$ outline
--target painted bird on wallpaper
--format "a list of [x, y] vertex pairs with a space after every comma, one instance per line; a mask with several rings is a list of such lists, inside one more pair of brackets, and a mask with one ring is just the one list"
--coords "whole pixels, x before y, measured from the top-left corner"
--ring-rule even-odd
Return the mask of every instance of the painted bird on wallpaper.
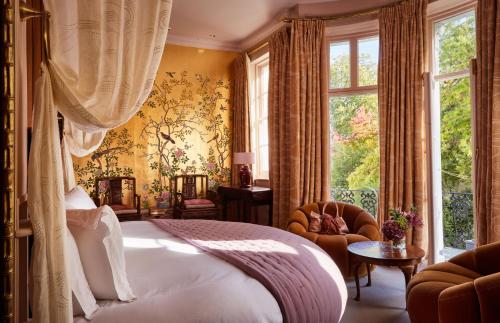
[[91, 159], [94, 160], [98, 159], [104, 155], [106, 155], [113, 151], [118, 150], [124, 150], [124, 147], [114, 147], [102, 151], [98, 151], [93, 154], [92, 153]]
[[218, 139], [219, 135], [220, 134], [216, 133], [213, 138], [208, 141], [207, 144], [213, 141]]
[[172, 143], [173, 144], [175, 144], [175, 142], [171, 136], [167, 134], [163, 133], [165, 132], [160, 132], [161, 135], [163, 139], [164, 139]]

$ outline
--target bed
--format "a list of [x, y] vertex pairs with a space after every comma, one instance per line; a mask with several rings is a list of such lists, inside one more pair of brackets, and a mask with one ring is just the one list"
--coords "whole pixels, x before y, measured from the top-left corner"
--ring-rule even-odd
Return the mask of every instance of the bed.
[[[251, 322], [283, 322], [284, 320], [278, 303], [269, 290], [261, 283], [233, 265], [165, 231], [150, 221], [121, 222], [128, 280], [138, 299], [130, 303], [115, 301], [99, 301], [99, 308], [90, 322], [100, 323], [121, 322]], [[337, 287], [341, 308], [340, 317], [344, 311], [347, 293], [343, 280]], [[327, 266], [334, 271], [338, 271], [336, 265], [329, 259], [321, 258], [322, 266]], [[74, 323], [89, 322], [82, 317], [75, 317]], [[319, 254], [325, 254], [318, 248]], [[194, 220], [184, 220], [185, 223]]]

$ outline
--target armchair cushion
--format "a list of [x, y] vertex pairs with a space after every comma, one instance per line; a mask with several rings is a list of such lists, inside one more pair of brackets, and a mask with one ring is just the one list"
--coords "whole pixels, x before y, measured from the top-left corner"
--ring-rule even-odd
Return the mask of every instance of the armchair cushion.
[[[336, 263], [345, 277], [352, 277], [353, 273], [349, 261], [349, 255], [347, 249], [348, 244], [359, 241], [376, 240], [380, 240], [379, 228], [375, 219], [367, 212], [361, 208], [347, 203], [339, 202], [319, 202], [307, 204], [294, 211], [290, 216], [288, 220], [288, 231], [299, 235], [315, 243], [328, 253]], [[320, 213], [322, 209], [327, 214], [343, 219], [350, 233], [342, 235], [334, 235], [312, 232], [310, 228], [311, 224], [309, 220], [311, 212]], [[360, 271], [360, 275], [364, 275], [364, 265]]]

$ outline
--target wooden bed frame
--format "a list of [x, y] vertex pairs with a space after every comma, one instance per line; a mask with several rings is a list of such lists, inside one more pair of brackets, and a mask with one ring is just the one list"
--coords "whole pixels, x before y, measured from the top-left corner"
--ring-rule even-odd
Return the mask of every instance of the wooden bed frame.
[[[0, 81], [0, 120], [2, 125], [0, 137], [0, 191], [1, 195], [0, 220], [0, 246], [2, 253], [0, 260], [0, 322], [24, 322], [29, 318], [28, 283], [29, 253], [32, 238], [32, 231], [27, 212], [27, 164], [29, 140], [29, 127], [31, 116], [31, 110], [34, 94], [34, 84], [40, 73], [39, 67], [43, 57], [42, 38], [42, 19], [31, 19], [26, 24], [26, 50], [27, 54], [25, 70], [19, 70], [26, 72], [27, 90], [27, 97], [22, 97], [22, 93], [16, 83], [16, 67], [20, 66], [16, 56], [16, 37], [21, 36], [16, 33], [16, 22], [29, 18], [40, 17], [43, 11], [42, 0], [27, 0], [21, 7], [18, 0], [5, 0], [0, 5], [0, 34], [2, 38], [0, 52], [0, 63], [2, 74]], [[18, 99], [22, 99], [23, 104], [19, 106]]]

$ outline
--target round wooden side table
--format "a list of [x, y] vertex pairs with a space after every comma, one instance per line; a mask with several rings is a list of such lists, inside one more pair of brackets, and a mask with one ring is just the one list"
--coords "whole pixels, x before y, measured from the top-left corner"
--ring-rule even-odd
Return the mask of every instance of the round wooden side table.
[[359, 269], [362, 264], [365, 264], [368, 274], [368, 281], [367, 286], [371, 286], [371, 278], [370, 265], [389, 266], [399, 267], [403, 273], [405, 278], [405, 286], [407, 286], [410, 279], [416, 273], [418, 265], [425, 254], [423, 250], [417, 247], [407, 246], [406, 249], [399, 249], [393, 248], [391, 242], [371, 241], [364, 241], [350, 244], [347, 249], [349, 250], [351, 264], [354, 269], [357, 293], [355, 300], [360, 301], [359, 273]]

